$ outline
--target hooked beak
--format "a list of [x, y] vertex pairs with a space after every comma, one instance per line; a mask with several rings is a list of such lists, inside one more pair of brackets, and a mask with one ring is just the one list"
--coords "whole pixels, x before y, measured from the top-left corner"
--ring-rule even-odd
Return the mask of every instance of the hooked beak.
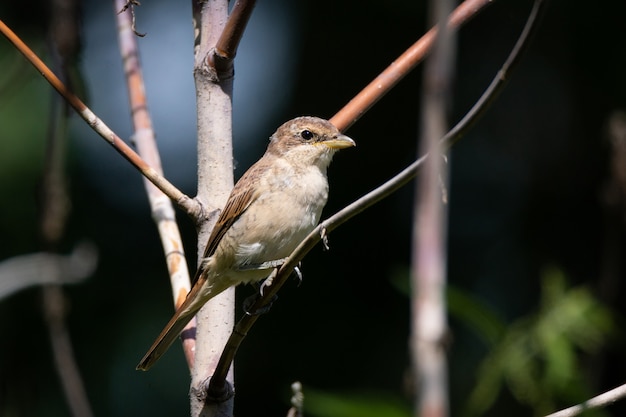
[[340, 134], [323, 142], [322, 143], [331, 149], [337, 150], [346, 148], [356, 146], [356, 143], [349, 137], [345, 135]]

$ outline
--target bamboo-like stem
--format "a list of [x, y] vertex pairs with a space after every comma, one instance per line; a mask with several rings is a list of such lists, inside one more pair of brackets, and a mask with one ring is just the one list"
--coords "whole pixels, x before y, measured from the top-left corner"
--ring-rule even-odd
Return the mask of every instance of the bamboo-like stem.
[[[162, 177], [163, 173], [159, 152], [156, 143], [150, 114], [148, 108], [142, 69], [139, 58], [138, 48], [130, 8], [125, 11], [117, 14], [119, 44], [127, 83], [134, 132], [133, 137], [139, 153], [150, 166]], [[170, 279], [175, 306], [178, 307], [184, 300], [190, 289], [190, 280], [181, 237], [176, 220], [175, 212], [171, 200], [152, 183], [144, 177], [144, 184], [152, 213], [152, 217], [156, 224], [162, 245]], [[195, 343], [192, 339], [183, 343], [183, 348], [190, 370], [193, 365]], [[126, 4], [126, 0], [116, 0], [113, 5], [116, 11], [122, 10]]]
[[449, 407], [447, 366], [445, 343], [447, 331], [447, 311], [445, 303], [447, 251], [447, 200], [448, 168], [440, 139], [447, 130], [447, 116], [453, 76], [455, 43], [452, 31], [443, 24], [453, 6], [451, 0], [433, 0], [429, 2], [431, 18], [441, 28], [437, 33], [432, 54], [425, 64], [422, 88], [422, 102], [420, 122], [421, 130], [418, 153], [431, 155], [425, 162], [415, 187], [416, 201], [414, 205], [412, 257], [411, 262], [411, 353], [414, 383], [415, 415], [427, 417], [447, 417]]

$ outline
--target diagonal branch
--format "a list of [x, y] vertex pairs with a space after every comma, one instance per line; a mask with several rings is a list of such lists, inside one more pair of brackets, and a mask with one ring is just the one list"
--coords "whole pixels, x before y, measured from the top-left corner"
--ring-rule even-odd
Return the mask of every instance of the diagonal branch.
[[[339, 130], [344, 131], [354, 124], [358, 119], [420, 63], [431, 49], [438, 30], [437, 27], [433, 27], [393, 62], [338, 112], [330, 120]], [[448, 27], [455, 30], [468, 21], [493, 2], [493, 0], [466, 0], [455, 9], [448, 19]]]
[[573, 406], [545, 416], [546, 417], [572, 417], [580, 415], [588, 411], [601, 408], [612, 404], [621, 399], [626, 398], [626, 384], [624, 384], [589, 399], [580, 404]]
[[208, 58], [212, 63], [218, 73], [231, 73], [234, 59], [240, 42], [249, 19], [255, 6], [256, 0], [239, 0], [235, 2], [225, 26], [212, 52]]
[[[292, 253], [278, 271], [271, 286], [267, 287], [262, 297], [249, 307], [249, 311], [257, 311], [270, 304], [271, 300], [286, 281], [293, 270], [309, 251], [326, 235], [353, 217], [387, 197], [405, 185], [414, 178], [428, 156], [426, 154], [385, 183], [355, 201], [322, 222], [308, 235]], [[464, 135], [485, 111], [510, 78], [538, 26], [544, 7], [544, 0], [536, 0], [525, 26], [520, 36], [506, 61], [488, 88], [470, 110], [441, 140], [441, 151], [443, 152]], [[225, 377], [240, 345], [247, 334], [258, 318], [256, 315], [246, 315], [237, 323], [220, 358], [209, 384], [209, 394], [217, 398], [226, 391]]]
[[0, 21], [0, 31], [24, 56], [77, 112], [88, 124], [95, 131], [136, 168], [151, 182], [165, 194], [179, 207], [195, 219], [201, 216], [201, 207], [198, 202], [188, 197], [163, 177], [136, 153], [83, 103], [43, 62], [1, 19]]

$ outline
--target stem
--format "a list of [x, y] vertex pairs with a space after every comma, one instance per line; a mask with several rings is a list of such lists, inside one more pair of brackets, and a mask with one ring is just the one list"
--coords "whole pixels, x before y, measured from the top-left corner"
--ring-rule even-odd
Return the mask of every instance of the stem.
[[[156, 144], [154, 132], [145, 94], [145, 86], [133, 22], [132, 7], [123, 12], [116, 14], [118, 25], [118, 36], [129, 96], [134, 132], [133, 136], [139, 153], [152, 168], [162, 177], [163, 173], [159, 152]], [[181, 236], [177, 225], [175, 213], [171, 200], [153, 184], [144, 177], [144, 184], [151, 208], [152, 217], [156, 224], [163, 249], [170, 278], [175, 307], [178, 307], [184, 300], [184, 296], [190, 289], [190, 280]], [[193, 347], [184, 341], [183, 347], [190, 369], [193, 364]], [[126, 0], [116, 0], [114, 6], [115, 10], [122, 10], [126, 4]]]
[[[431, 49], [438, 30], [437, 27], [433, 27], [393, 62], [338, 112], [330, 120], [339, 130], [344, 131], [354, 124], [358, 119], [420, 63]], [[487, 6], [493, 3], [493, 0], [466, 0], [451, 13], [448, 20], [448, 29], [456, 29], [475, 16]]]

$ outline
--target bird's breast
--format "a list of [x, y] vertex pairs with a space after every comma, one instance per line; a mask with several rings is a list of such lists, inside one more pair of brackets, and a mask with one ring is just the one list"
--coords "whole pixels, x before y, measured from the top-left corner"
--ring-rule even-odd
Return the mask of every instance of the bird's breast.
[[295, 248], [317, 225], [328, 196], [328, 185], [325, 173], [316, 167], [309, 167], [304, 170], [296, 170], [287, 164], [283, 166], [278, 164], [271, 174], [260, 177], [258, 186], [261, 191], [254, 201], [226, 233], [220, 246], [230, 246], [235, 254], [233, 261], [235, 267], [258, 264], [287, 257]]

